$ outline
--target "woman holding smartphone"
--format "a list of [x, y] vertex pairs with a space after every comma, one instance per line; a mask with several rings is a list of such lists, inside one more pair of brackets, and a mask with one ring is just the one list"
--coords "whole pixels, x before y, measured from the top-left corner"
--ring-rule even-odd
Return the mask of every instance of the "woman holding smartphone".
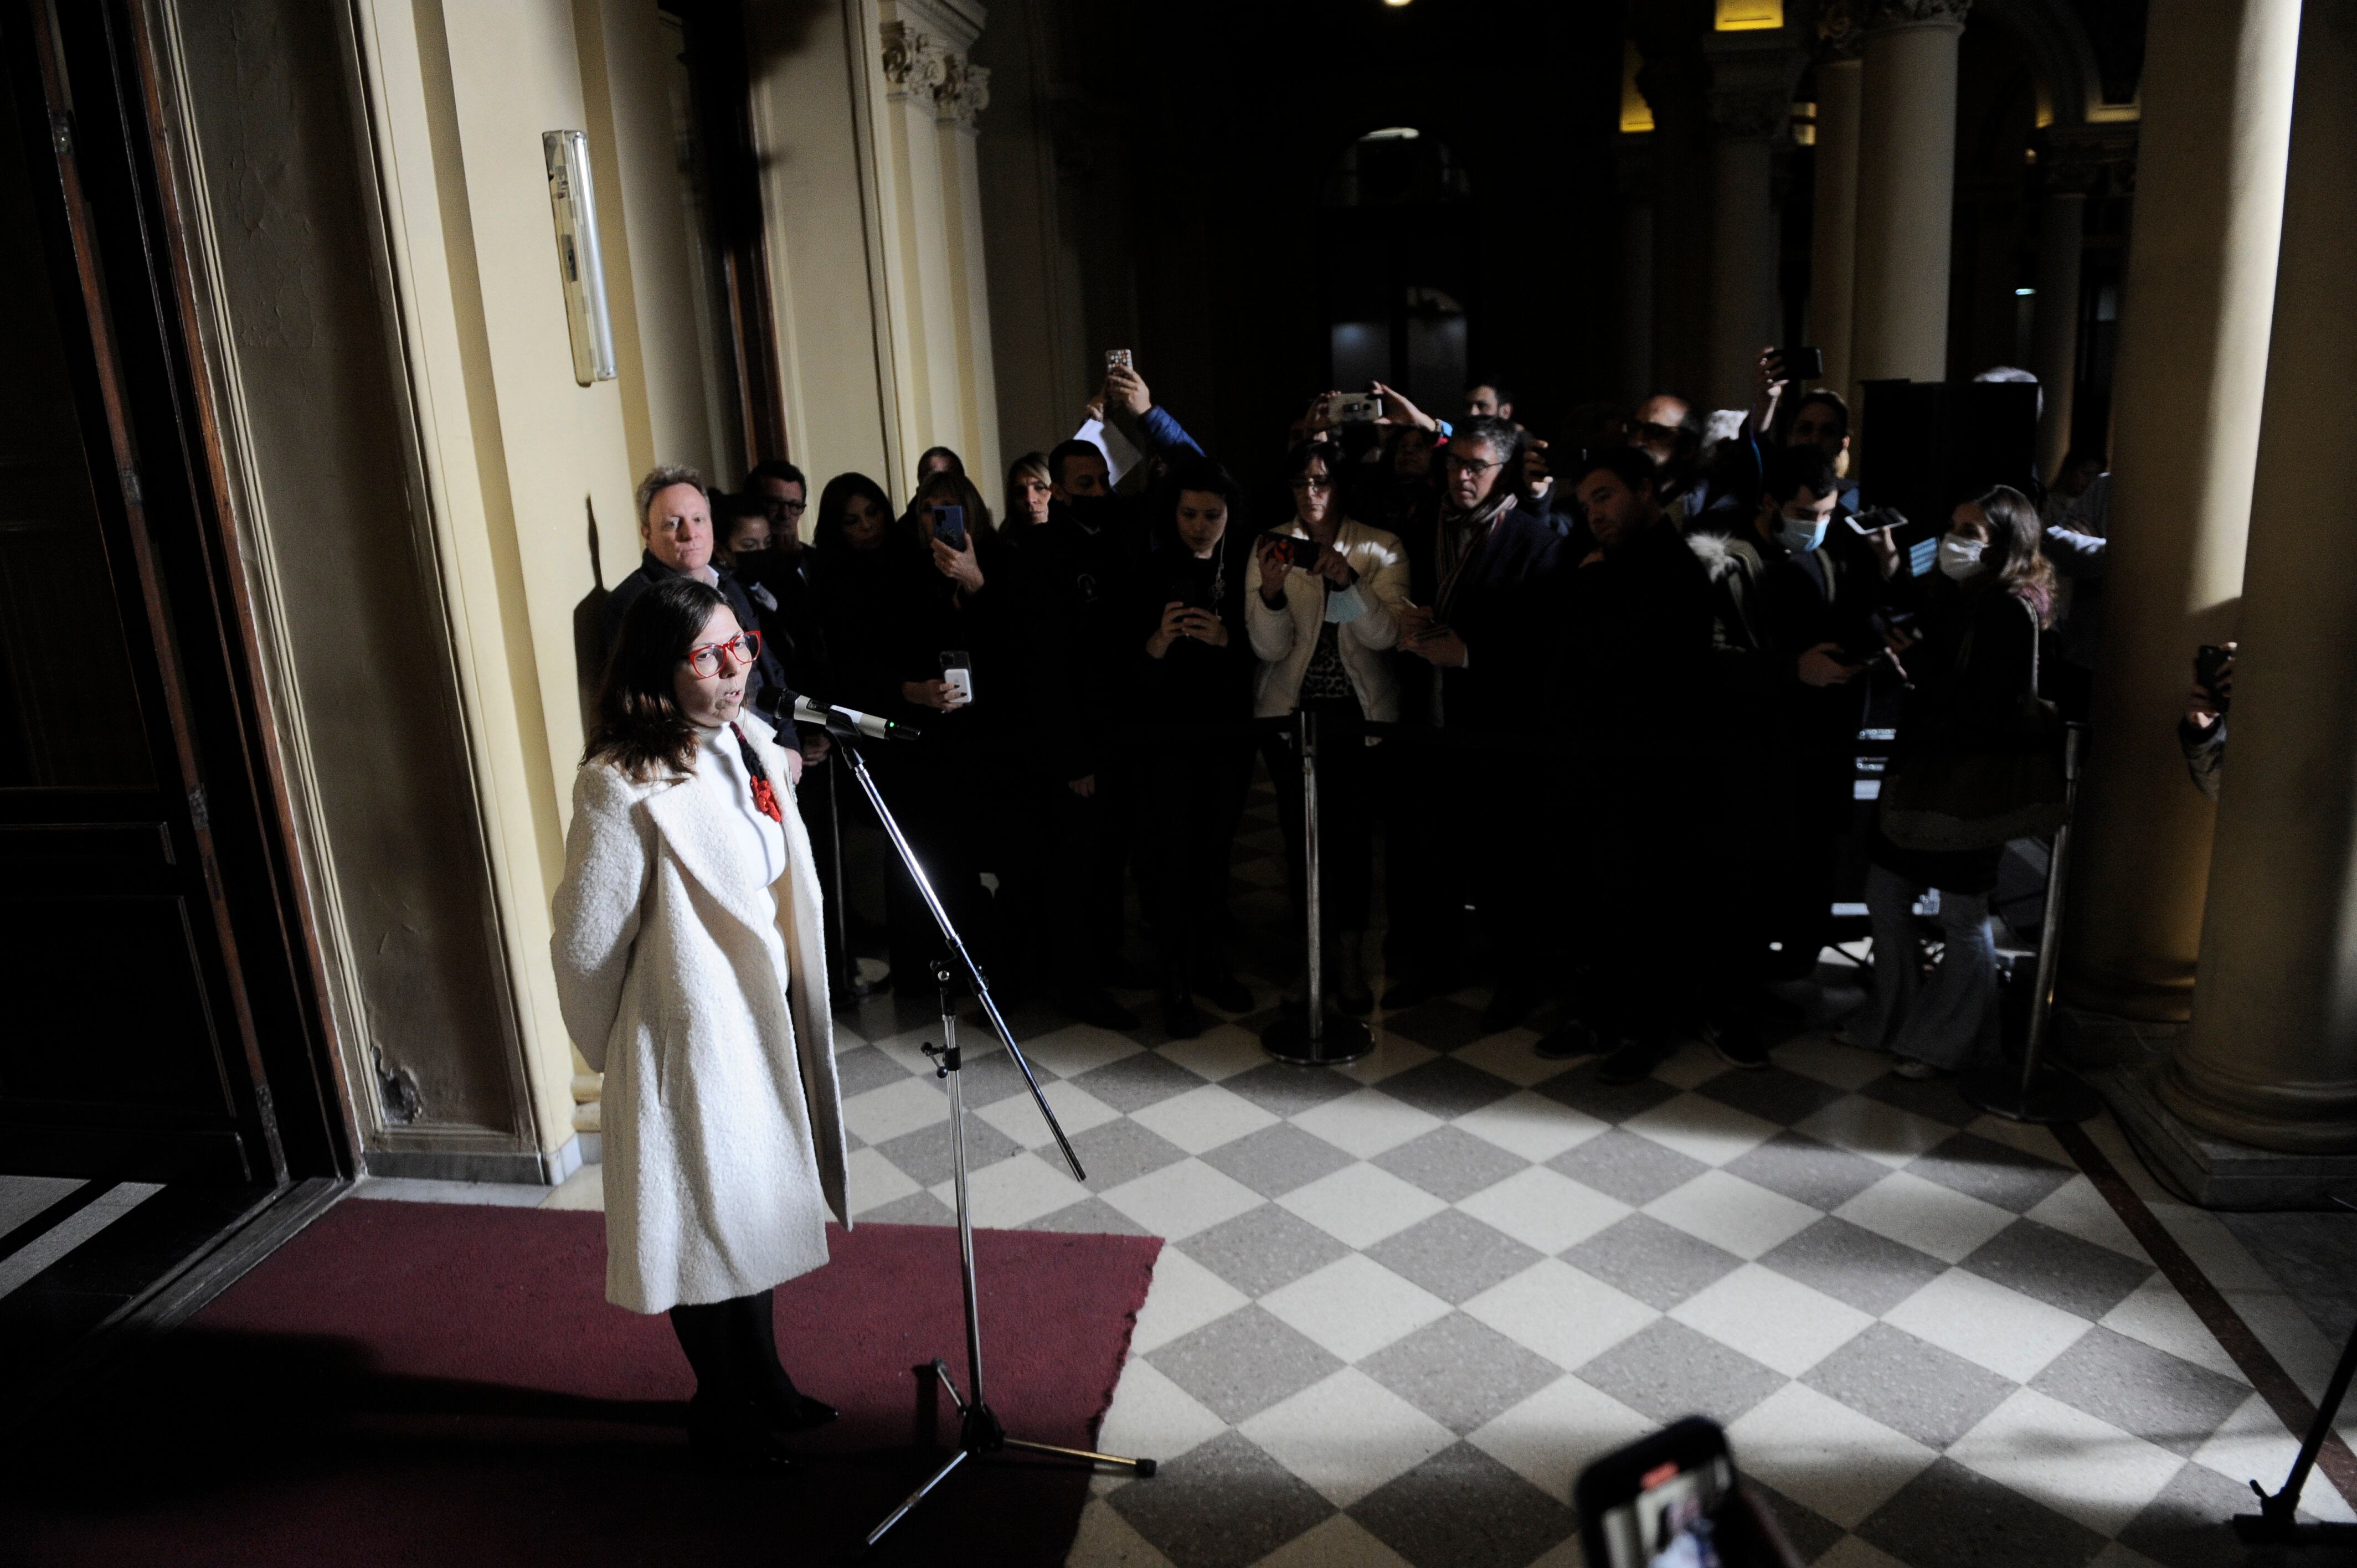
[[1166, 1032], [1174, 1038], [1193, 1037], [1203, 1027], [1197, 995], [1231, 1015], [1252, 1010], [1252, 993], [1234, 977], [1223, 950], [1230, 853], [1249, 779], [1252, 751], [1247, 732], [1254, 657], [1244, 623], [1249, 534], [1241, 524], [1241, 489], [1217, 463], [1199, 457], [1181, 462], [1157, 492], [1149, 548], [1138, 569], [1133, 596], [1142, 645], [1136, 703], [1128, 715], [1141, 731], [1142, 847], [1157, 869], [1148, 885], [1164, 957], [1163, 1012]]
[[675, 575], [651, 585], [626, 612], [599, 696], [596, 725], [576, 778], [565, 875], [554, 899], [552, 957], [566, 1029], [592, 1069], [603, 1071], [608, 1299], [634, 1313], [667, 1312], [697, 1381], [688, 1433], [698, 1454], [726, 1466], [772, 1470], [786, 1462], [777, 1437], [834, 1419], [834, 1409], [801, 1392], [779, 1364], [770, 1289], [826, 1263], [829, 1212], [847, 1224], [845, 1146], [834, 1067], [819, 886], [793, 795], [801, 761], [744, 703], [760, 637], [742, 630], [722, 595], [696, 579]]
[[[1386, 651], [1399, 640], [1398, 609], [1406, 601], [1410, 564], [1397, 536], [1345, 517], [1337, 491], [1337, 450], [1325, 443], [1302, 443], [1287, 457], [1296, 516], [1258, 541], [1247, 573], [1246, 623], [1255, 657], [1254, 714], [1265, 718], [1308, 711], [1319, 724], [1320, 894], [1337, 1003], [1345, 1013], [1362, 1016], [1374, 1002], [1364, 971], [1363, 940], [1371, 913], [1374, 786], [1363, 724], [1396, 722], [1399, 690]], [[1301, 769], [1295, 736], [1271, 734], [1263, 742], [1287, 847], [1290, 886], [1298, 908], [1306, 894]]]

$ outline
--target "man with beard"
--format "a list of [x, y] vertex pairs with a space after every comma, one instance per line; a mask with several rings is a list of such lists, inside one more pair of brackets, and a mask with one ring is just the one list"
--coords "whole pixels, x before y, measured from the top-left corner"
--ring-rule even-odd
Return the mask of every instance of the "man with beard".
[[1550, 690], [1557, 732], [1583, 739], [1594, 748], [1577, 777], [1581, 791], [1559, 814], [1564, 827], [1542, 837], [1561, 857], [1552, 883], [1575, 917], [1572, 947], [1589, 961], [1594, 984], [1580, 1004], [1581, 1019], [1541, 1039], [1538, 1054], [1554, 1059], [1605, 1051], [1598, 1077], [1609, 1084], [1646, 1077], [1670, 1049], [1673, 1025], [1693, 1021], [1672, 1013], [1689, 993], [1677, 967], [1700, 887], [1696, 837], [1717, 802], [1717, 762], [1695, 742], [1706, 739], [1707, 713], [1697, 714], [1696, 695], [1711, 690], [1714, 609], [1711, 580], [1658, 499], [1654, 466], [1641, 451], [1614, 448], [1590, 457], [1569, 482], [1597, 550], [1581, 564], [1571, 587], [1566, 635]]
[[[1565, 561], [1563, 537], [1516, 504], [1523, 440], [1513, 424], [1493, 416], [1476, 416], [1458, 426], [1448, 442], [1441, 489], [1431, 510], [1406, 520], [1402, 538], [1411, 563], [1410, 603], [1400, 612], [1401, 712], [1405, 722], [1430, 724], [1452, 736], [1517, 737], [1533, 732], [1544, 704]], [[1470, 883], [1501, 968], [1482, 1024], [1492, 1033], [1519, 1024], [1541, 995], [1534, 889], [1510, 842], [1493, 836], [1540, 798], [1544, 777], [1540, 757], [1507, 749], [1453, 750], [1403, 745], [1388, 844], [1390, 930], [1385, 946], [1395, 973], [1383, 1004], [1396, 1010], [1453, 988], [1461, 959], [1463, 885]]]

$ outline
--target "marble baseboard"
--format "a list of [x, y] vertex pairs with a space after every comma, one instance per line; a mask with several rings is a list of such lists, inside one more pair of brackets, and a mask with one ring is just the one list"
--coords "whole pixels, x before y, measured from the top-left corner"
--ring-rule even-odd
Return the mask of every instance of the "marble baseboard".
[[2110, 1069], [2139, 1069], [2159, 1065], [2189, 1026], [2183, 1023], [2138, 1020], [2060, 1004], [2054, 1009], [2050, 1026], [2049, 1047], [2057, 1062], [2085, 1070]]
[[2226, 1210], [2335, 1210], [2334, 1194], [2357, 1195], [2357, 1155], [2314, 1155], [2260, 1149], [2189, 1125], [2158, 1098], [2154, 1082], [2160, 1067], [2156, 1065], [2093, 1071], [2087, 1074], [2156, 1177], [2189, 1201], [2205, 1208]]
[[553, 1188], [599, 1155], [585, 1148], [597, 1135], [574, 1134], [554, 1151], [521, 1153], [417, 1150], [370, 1150], [364, 1156], [369, 1176], [384, 1178], [512, 1184]]

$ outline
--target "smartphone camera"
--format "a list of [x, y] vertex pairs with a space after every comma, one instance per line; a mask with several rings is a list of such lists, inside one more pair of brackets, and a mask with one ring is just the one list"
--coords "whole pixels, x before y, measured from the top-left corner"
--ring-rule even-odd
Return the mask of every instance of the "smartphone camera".
[[1770, 1523], [1741, 1490], [1723, 1431], [1713, 1421], [1692, 1416], [1596, 1461], [1580, 1476], [1575, 1495], [1586, 1562], [1593, 1568], [1771, 1568], [1792, 1561]]
[[961, 705], [972, 702], [974, 693], [971, 654], [963, 650], [946, 650], [942, 653], [942, 680]]
[[2195, 664], [2195, 682], [2209, 696], [2221, 714], [2228, 712], [2230, 697], [2220, 691], [2218, 682], [2231, 666], [2233, 656], [2225, 648], [2216, 645], [2202, 645], [2197, 650]]
[[1336, 424], [1372, 424], [1380, 416], [1381, 400], [1372, 394], [1351, 393], [1337, 395], [1329, 405], [1329, 420]]
[[963, 551], [967, 538], [963, 508], [956, 504], [942, 504], [931, 508], [932, 536], [954, 550]]
[[1823, 379], [1824, 366], [1822, 349], [1812, 346], [1785, 347], [1778, 351], [1781, 363], [1781, 374], [1786, 379], [1803, 381]]
[[1105, 358], [1106, 367], [1108, 373], [1116, 368], [1125, 371], [1132, 370], [1134, 366], [1132, 350], [1125, 349], [1108, 349]]

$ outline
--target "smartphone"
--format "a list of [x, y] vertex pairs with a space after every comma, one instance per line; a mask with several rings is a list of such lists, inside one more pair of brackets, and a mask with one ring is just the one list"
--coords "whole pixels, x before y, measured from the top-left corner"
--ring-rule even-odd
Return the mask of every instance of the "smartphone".
[[963, 550], [967, 542], [963, 507], [957, 504], [935, 505], [931, 510], [933, 537], [955, 550]]
[[2228, 698], [2218, 690], [2218, 681], [2233, 658], [2227, 650], [2218, 645], [2202, 645], [2198, 649], [2195, 662], [2195, 682], [2207, 693], [2222, 713], [2227, 707]]
[[1693, 1416], [1591, 1463], [1577, 1480], [1574, 1501], [1581, 1524], [1584, 1561], [1592, 1568], [1769, 1568], [1787, 1560], [1778, 1552], [1769, 1526], [1743, 1498], [1724, 1433], [1714, 1422]]
[[962, 703], [972, 702], [974, 694], [970, 653], [963, 650], [948, 650], [942, 653], [942, 680]]
[[1784, 378], [1794, 381], [1810, 381], [1821, 379], [1824, 373], [1823, 353], [1820, 348], [1812, 346], [1785, 347], [1778, 351], [1781, 361], [1781, 371]]
[[1329, 402], [1328, 414], [1329, 422], [1336, 424], [1372, 424], [1380, 416], [1382, 401], [1374, 395], [1359, 393], [1338, 394]]
[[1126, 371], [1134, 368], [1132, 350], [1125, 349], [1108, 349], [1105, 358], [1107, 373], [1117, 368]]
[[1163, 604], [1178, 603], [1185, 608], [1208, 610], [1211, 608], [1202, 583], [1191, 576], [1177, 576], [1170, 579], [1162, 596]]
[[1291, 567], [1305, 570], [1315, 566], [1322, 553], [1322, 548], [1310, 539], [1273, 532], [1267, 536], [1278, 542], [1283, 555]]

